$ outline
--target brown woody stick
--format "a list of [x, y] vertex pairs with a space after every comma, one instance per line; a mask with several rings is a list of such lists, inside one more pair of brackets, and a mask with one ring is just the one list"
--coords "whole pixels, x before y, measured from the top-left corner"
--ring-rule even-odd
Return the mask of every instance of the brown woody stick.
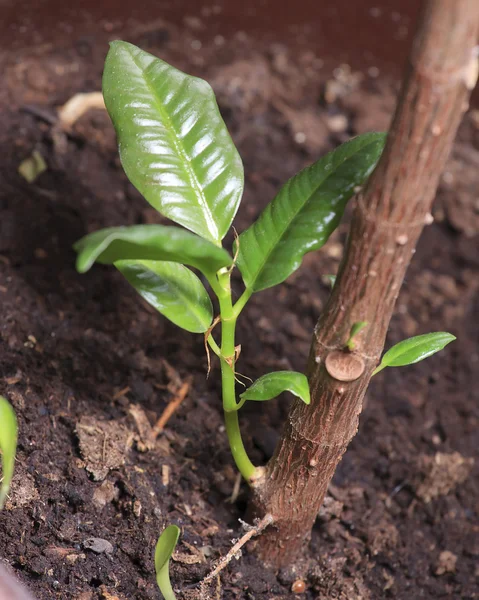
[[[364, 393], [382, 351], [388, 326], [404, 275], [425, 222], [428, 218], [437, 186], [471, 90], [477, 80], [477, 61], [473, 52], [479, 29], [479, 0], [428, 0], [425, 4], [409, 60], [409, 64], [385, 151], [363, 194], [357, 199], [346, 251], [334, 289], [315, 330], [309, 361], [309, 371], [312, 400], [310, 407], [299, 401], [293, 406], [282, 437], [268, 466], [265, 479], [256, 491], [255, 505], [258, 511], [273, 515], [274, 522], [260, 538], [259, 551], [264, 561], [277, 567], [290, 563], [308, 537], [336, 467], [357, 429]], [[355, 339], [356, 345], [352, 353], [345, 352], [344, 348], [351, 326], [360, 320], [369, 323]]]
[[272, 523], [272, 515], [266, 514], [262, 519], [248, 530], [232, 547], [225, 556], [220, 559], [214, 569], [202, 580], [201, 585], [203, 589], [206, 584], [219, 575], [220, 572], [230, 563], [233, 558], [238, 556], [238, 554], [244, 545], [253, 537], [260, 534], [266, 527]]

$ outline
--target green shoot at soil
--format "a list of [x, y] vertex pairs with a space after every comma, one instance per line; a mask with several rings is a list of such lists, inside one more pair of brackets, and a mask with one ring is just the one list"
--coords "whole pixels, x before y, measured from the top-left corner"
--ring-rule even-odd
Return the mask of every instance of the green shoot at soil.
[[2, 459], [2, 476], [0, 486], [0, 509], [3, 508], [10, 486], [11, 480], [13, 475], [17, 440], [17, 420], [13, 409], [7, 400], [2, 396], [0, 396], [0, 448]]
[[367, 326], [367, 322], [363, 321], [361, 321], [353, 324], [351, 328], [349, 338], [346, 344], [346, 345], [350, 351], [353, 351], [355, 347], [355, 343], [354, 339], [357, 334], [363, 329]]
[[169, 575], [169, 564], [171, 556], [174, 551], [180, 535], [180, 529], [175, 525], [169, 525], [161, 534], [156, 545], [155, 552], [155, 567], [157, 584], [165, 600], [177, 600], [172, 588]]
[[[226, 430], [235, 464], [246, 480], [252, 483], [259, 472], [247, 455], [240, 432], [238, 412], [246, 401], [262, 401], [274, 398], [284, 391], [290, 391], [306, 404], [311, 401], [306, 376], [300, 373], [283, 371], [264, 375], [243, 392], [237, 401], [236, 384], [240, 376], [236, 368], [240, 353], [235, 334], [238, 317], [253, 294], [281, 283], [299, 268], [305, 254], [322, 247], [338, 225], [348, 201], [374, 170], [383, 149], [386, 136], [382, 133], [368, 133], [352, 139], [301, 171], [287, 182], [251, 226], [236, 237], [230, 254], [223, 246], [223, 239], [230, 230], [243, 194], [244, 178], [242, 161], [222, 119], [211, 87], [203, 80], [187, 75], [129, 43], [118, 41], [112, 43], [106, 60], [103, 78], [103, 92], [106, 106], [117, 133], [121, 161], [128, 178], [158, 212], [180, 226], [144, 225], [110, 228], [87, 235], [75, 244], [78, 272], [86, 272], [95, 262], [114, 265], [143, 298], [174, 323], [190, 332], [204, 334], [206, 346], [221, 360], [222, 398]], [[243, 289], [239, 296], [232, 290], [231, 275], [236, 266], [241, 274]], [[349, 351], [354, 351], [354, 338], [365, 324], [356, 322], [347, 343]], [[208, 282], [219, 306], [219, 315], [215, 317], [213, 305], [203, 282]], [[221, 328], [219, 341], [214, 337]]]

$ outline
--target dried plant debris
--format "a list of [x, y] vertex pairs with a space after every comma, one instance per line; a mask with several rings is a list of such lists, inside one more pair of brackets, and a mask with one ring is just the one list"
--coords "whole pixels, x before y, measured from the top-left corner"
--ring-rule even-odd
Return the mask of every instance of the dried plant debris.
[[40, 498], [33, 476], [29, 473], [19, 464], [18, 464], [12, 480], [10, 491], [5, 504], [5, 510], [12, 510], [24, 507], [31, 504]]
[[86, 416], [81, 419], [75, 428], [79, 440], [80, 450], [86, 469], [96, 481], [103, 481], [110, 470], [118, 468], [124, 464], [126, 455], [133, 443], [133, 433], [122, 424], [117, 421], [102, 421], [95, 418]]
[[30, 156], [21, 162], [18, 168], [18, 173], [30, 184], [34, 182], [41, 174], [47, 170], [47, 165], [42, 155], [38, 150], [34, 150]]

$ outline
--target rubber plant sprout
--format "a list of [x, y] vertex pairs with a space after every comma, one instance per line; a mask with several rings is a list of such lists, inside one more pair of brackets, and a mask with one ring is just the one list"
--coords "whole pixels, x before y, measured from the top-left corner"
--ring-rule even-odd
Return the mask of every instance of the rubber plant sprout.
[[[236, 364], [240, 353], [234, 336], [238, 317], [253, 294], [281, 283], [299, 267], [305, 254], [321, 247], [338, 225], [348, 201], [373, 171], [384, 147], [385, 133], [368, 133], [352, 139], [300, 172], [286, 183], [256, 221], [236, 238], [230, 254], [221, 243], [230, 229], [242, 197], [244, 182], [242, 162], [219, 112], [212, 89], [205, 81], [185, 74], [161, 60], [126, 42], [114, 41], [106, 59], [103, 79], [103, 92], [106, 106], [116, 130], [122, 164], [130, 181], [159, 213], [181, 226], [141, 225], [108, 228], [88, 235], [75, 244], [78, 272], [85, 273], [95, 262], [114, 265], [143, 298], [174, 323], [188, 331], [204, 335], [205, 343], [221, 361], [222, 397], [226, 430], [234, 460], [243, 477], [254, 486], [264, 470], [252, 464], [244, 447], [239, 426], [238, 411], [246, 401], [266, 401], [288, 390], [308, 405], [310, 401], [308, 380], [303, 373], [283, 371], [266, 374], [236, 397]], [[379, 369], [416, 362], [438, 350], [454, 338], [448, 333], [437, 333], [407, 340], [386, 354]], [[237, 299], [233, 300], [231, 276], [234, 267], [240, 271], [245, 288]], [[354, 349], [354, 336], [368, 324], [359, 321], [353, 326], [345, 347]], [[212, 302], [203, 282], [193, 270], [198, 271], [218, 300], [219, 314], [215, 319]], [[215, 340], [217, 328], [221, 327], [221, 339]]]

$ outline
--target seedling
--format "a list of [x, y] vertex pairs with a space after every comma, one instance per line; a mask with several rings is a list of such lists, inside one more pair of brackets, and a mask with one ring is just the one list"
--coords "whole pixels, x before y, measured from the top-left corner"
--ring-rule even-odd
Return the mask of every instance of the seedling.
[[2, 456], [2, 478], [0, 486], [0, 510], [4, 505], [10, 486], [13, 475], [17, 440], [17, 422], [14, 410], [6, 399], [0, 395], [0, 448]]
[[[384, 147], [385, 134], [369, 133], [354, 138], [300, 172], [285, 184], [255, 222], [235, 239], [231, 254], [222, 245], [238, 209], [244, 186], [243, 165], [219, 112], [212, 89], [205, 81], [187, 75], [129, 43], [117, 41], [112, 43], [106, 61], [103, 79], [103, 92], [106, 106], [117, 132], [121, 160], [128, 178], [158, 212], [185, 228], [160, 225], [140, 225], [108, 228], [88, 235], [75, 244], [78, 272], [85, 273], [95, 262], [114, 265], [146, 300], [171, 321], [190, 332], [204, 334], [205, 344], [221, 360], [222, 396], [227, 437], [238, 469], [248, 482], [254, 483], [261, 471], [255, 468], [245, 451], [239, 427], [238, 411], [246, 401], [265, 401], [289, 390], [308, 405], [310, 401], [308, 381], [303, 373], [281, 371], [264, 375], [242, 393], [238, 402], [236, 396], [238, 348], [235, 337], [237, 319], [253, 294], [281, 283], [299, 268], [305, 254], [323, 246], [338, 225], [348, 201], [373, 171]], [[245, 286], [238, 300], [233, 299], [230, 274], [237, 266]], [[353, 352], [356, 337], [366, 323], [355, 324], [345, 345]], [[203, 281], [207, 282], [219, 305], [219, 315], [215, 319], [212, 302]], [[425, 339], [421, 350], [424, 357], [438, 350], [437, 344], [429, 353]], [[221, 340], [215, 340], [216, 326], [221, 326]], [[202, 280], [191, 268], [203, 275]]]
[[155, 550], [155, 567], [157, 584], [165, 600], [177, 600], [172, 588], [169, 575], [169, 563], [178, 541], [180, 533], [180, 529], [175, 525], [168, 525], [159, 537]]

